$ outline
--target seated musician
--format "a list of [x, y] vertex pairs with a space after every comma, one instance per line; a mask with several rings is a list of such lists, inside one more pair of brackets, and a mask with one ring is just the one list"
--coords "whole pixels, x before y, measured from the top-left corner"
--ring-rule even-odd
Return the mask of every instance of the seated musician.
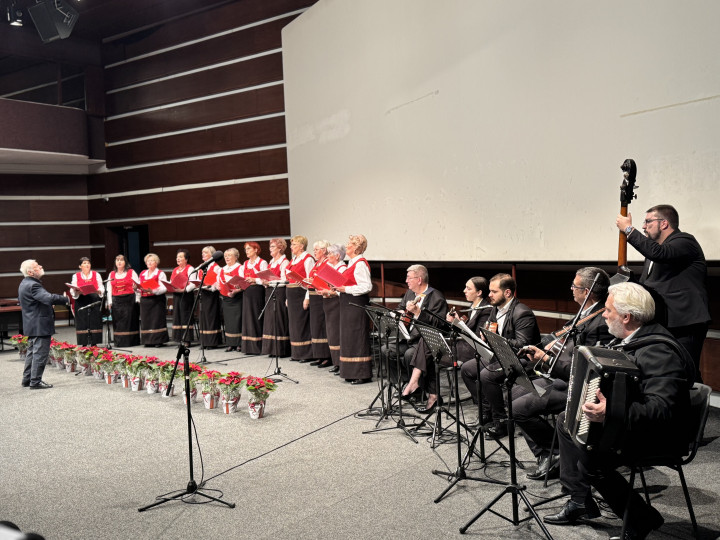
[[531, 393], [519, 386], [515, 386], [512, 392], [514, 417], [538, 463], [536, 470], [526, 475], [528, 479], [537, 480], [544, 479], [547, 471], [550, 471], [548, 477], [556, 478], [559, 473], [558, 449], [550, 456], [553, 434], [553, 426], [539, 416], [556, 414], [564, 410], [566, 405], [568, 383], [574, 347], [585, 345], [589, 346], [604, 345], [610, 342], [612, 338], [602, 315], [609, 285], [609, 277], [603, 269], [592, 267], [578, 269], [571, 286], [574, 301], [584, 309], [578, 315], [578, 322], [573, 335], [565, 335], [572, 323], [556, 333], [558, 337], [550, 342], [543, 348], [533, 346], [525, 347], [530, 353], [527, 357], [538, 366], [536, 370], [544, 368], [543, 378], [539, 378], [534, 382], [535, 386], [545, 389], [545, 393], [541, 396]]
[[[531, 309], [515, 299], [516, 281], [508, 274], [497, 274], [490, 279], [488, 298], [493, 307], [486, 325], [506, 339], [511, 347], [518, 350], [523, 347], [540, 341], [540, 334], [535, 316]], [[482, 405], [482, 424], [493, 422], [486, 430], [489, 439], [507, 435], [506, 415], [503, 391], [504, 373], [498, 361], [496, 361], [480, 370], [480, 379], [484, 398]], [[478, 367], [476, 362], [465, 362], [461, 369], [462, 378], [475, 403], [478, 403], [477, 387]]]
[[[447, 303], [442, 293], [428, 285], [429, 276], [426, 267], [417, 264], [408, 267], [406, 278], [408, 290], [403, 297], [398, 307], [398, 311], [407, 313], [411, 319], [408, 328], [410, 339], [405, 338], [402, 334], [398, 335], [400, 344], [396, 346], [395, 336], [391, 336], [387, 346], [383, 346], [382, 352], [388, 359], [391, 373], [406, 383], [411, 377], [409, 373], [415, 352], [421, 339], [421, 335], [411, 322], [417, 320], [436, 327], [438, 321], [428, 311], [444, 319], [447, 312]], [[414, 388], [406, 387], [403, 394], [407, 395], [418, 390], [419, 386]], [[399, 355], [401, 365], [400, 374], [396, 374], [396, 360]], [[434, 400], [429, 406], [434, 407]]]
[[[690, 409], [689, 391], [694, 381], [694, 367], [692, 359], [664, 327], [650, 322], [654, 317], [655, 305], [648, 291], [635, 283], [622, 283], [611, 286], [603, 315], [612, 335], [617, 337], [618, 347], [630, 356], [639, 369], [639, 394], [629, 406], [621, 452], [591, 453], [575, 443], [564, 427], [564, 412], [559, 417], [556, 425], [560, 449], [560, 481], [571, 496], [558, 514], [544, 516], [544, 522], [552, 524], [574, 524], [581, 520], [600, 516], [598, 508], [591, 495], [591, 486], [595, 487], [616, 514], [622, 517], [628, 497], [629, 484], [616, 469], [634, 456], [666, 454], [681, 455], [687, 448], [687, 420]], [[651, 531], [660, 527], [664, 520], [657, 510], [646, 504], [639, 494], [632, 490], [628, 523], [625, 539], [644, 539]], [[583, 413], [591, 423], [605, 421], [606, 397], [598, 389], [598, 403], [587, 402], [582, 407]]]

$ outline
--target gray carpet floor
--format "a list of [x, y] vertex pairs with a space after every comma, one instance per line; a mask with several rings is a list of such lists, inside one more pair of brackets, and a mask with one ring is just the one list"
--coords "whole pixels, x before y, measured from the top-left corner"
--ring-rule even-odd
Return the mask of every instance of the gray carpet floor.
[[[22, 364], [16, 352], [0, 352], [0, 518], [51, 539], [292, 538], [436, 538], [459, 535], [459, 528], [503, 490], [502, 486], [463, 479], [437, 504], [432, 501], [448, 486], [446, 478], [432, 474], [433, 470], [456, 471], [458, 448], [447, 433], [439, 438], [444, 443], [432, 449], [428, 430], [418, 433], [416, 445], [400, 428], [363, 435], [378, 423], [378, 415], [363, 416], [379, 389], [376, 383], [354, 387], [323, 370], [281, 359], [282, 371], [300, 383], [282, 382], [268, 401], [266, 418], [252, 421], [245, 407], [232, 415], [205, 409], [201, 402], [191, 405], [198, 442], [193, 449], [195, 480], [211, 494], [236, 505], [232, 510], [219, 503], [194, 496], [186, 502], [172, 501], [139, 513], [138, 508], [153, 503], [158, 495], [185, 488], [190, 478], [187, 419], [182, 398], [136, 392], [89, 377], [78, 376], [47, 366], [45, 378], [55, 388], [34, 392], [20, 386]], [[718, 466], [720, 415], [714, 408], [706, 430], [705, 444], [686, 472], [702, 538], [715, 539], [720, 535], [720, 482]], [[677, 474], [667, 468], [646, 473], [654, 504], [665, 517], [665, 525], [650, 538], [692, 538], [692, 531]], [[481, 538], [545, 538], [533, 520], [516, 525], [488, 512], [469, 528], [465, 536]], [[236, 371], [260, 376], [274, 373], [274, 360], [214, 350], [205, 352], [209, 367], [225, 372]], [[619, 533], [620, 521], [605, 510], [595, 524], [570, 527], [548, 527], [556, 539], [604, 539]], [[507, 454], [503, 450], [490, 456], [485, 467], [475, 458], [468, 469], [469, 476], [507, 481], [510, 477]], [[544, 489], [541, 482], [525, 480], [525, 471], [518, 470], [518, 478], [533, 502], [560, 494], [557, 480]], [[169, 346], [159, 349], [137, 348], [133, 351], [173, 360], [176, 349]], [[535, 463], [522, 437], [516, 439], [519, 459], [531, 470]], [[511, 497], [505, 495], [492, 509], [512, 520]], [[563, 503], [563, 499], [543, 505], [539, 515], [556, 512]], [[58, 338], [74, 342], [73, 328], [60, 328]], [[189, 360], [197, 362], [201, 351], [194, 346]], [[397, 426], [393, 420], [383, 420], [379, 428]], [[497, 448], [495, 442], [487, 442], [486, 454]], [[443, 426], [451, 425], [451, 418], [442, 417]], [[528, 515], [521, 507], [520, 519]]]

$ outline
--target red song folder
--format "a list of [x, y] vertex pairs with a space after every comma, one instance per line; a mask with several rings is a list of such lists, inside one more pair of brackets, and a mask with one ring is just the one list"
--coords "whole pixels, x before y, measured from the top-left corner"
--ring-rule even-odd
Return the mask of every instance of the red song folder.
[[256, 277], [265, 281], [276, 281], [280, 280], [279, 276], [278, 276], [270, 270], [263, 270], [256, 273]]
[[73, 285], [69, 283], [65, 284], [70, 288], [75, 288], [81, 295], [96, 294], [99, 292], [94, 284], [82, 285]]
[[291, 270], [286, 270], [286, 277], [288, 277], [292, 283], [296, 283], [301, 285], [305, 287], [311, 283], [308, 281], [299, 274]]
[[341, 287], [345, 285], [347, 281], [347, 277], [342, 274], [328, 265], [324, 265], [316, 274], [325, 281], [330, 284], [334, 287]]
[[234, 276], [225, 283], [232, 289], [240, 289], [245, 290], [252, 284], [247, 282], [245, 276]]

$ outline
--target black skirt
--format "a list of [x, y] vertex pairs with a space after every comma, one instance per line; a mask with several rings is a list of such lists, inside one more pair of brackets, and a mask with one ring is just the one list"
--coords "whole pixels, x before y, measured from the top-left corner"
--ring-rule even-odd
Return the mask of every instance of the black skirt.
[[222, 343], [221, 317], [219, 292], [210, 290], [202, 289], [200, 293], [199, 328], [201, 346], [208, 347], [219, 347]]
[[303, 308], [303, 303], [305, 296], [305, 290], [301, 287], [286, 287], [289, 327], [289, 331], [291, 350], [291, 356], [293, 360], [304, 360], [313, 358], [312, 351], [312, 341], [310, 329], [309, 315], [308, 311]]
[[[173, 293], [173, 320], [172, 331], [173, 341], [180, 342], [184, 334], [188, 324], [194, 300], [194, 291], [189, 293]], [[190, 342], [194, 340], [194, 327], [190, 326], [185, 342]]]
[[275, 295], [268, 305], [264, 317], [263, 337], [262, 346], [262, 354], [266, 354], [271, 356], [284, 357], [290, 356], [290, 344], [288, 326], [288, 314], [286, 304], [286, 292], [285, 287], [276, 287], [268, 286], [265, 292], [266, 303], [269, 298], [272, 291], [275, 290]]
[[311, 292], [309, 297], [310, 303], [309, 307], [310, 317], [310, 323], [312, 343], [312, 350], [313, 358], [318, 359], [326, 359], [331, 357], [330, 353], [327, 335], [325, 313], [323, 307], [323, 300], [322, 296]]
[[96, 345], [102, 341], [102, 330], [101, 303], [88, 308], [80, 309], [102, 300], [98, 294], [89, 294], [87, 295], [81, 295], [75, 302], [75, 311], [76, 337], [77, 345], [86, 346], [91, 346]]
[[372, 360], [369, 333], [368, 319], [363, 309], [350, 305], [351, 302], [362, 306], [369, 305], [369, 294], [357, 296], [341, 293], [339, 302], [340, 306], [340, 367], [339, 376], [346, 379], [368, 379], [372, 377]]
[[113, 340], [116, 347], [132, 347], [140, 344], [139, 304], [136, 301], [136, 295], [132, 293], [112, 297], [112, 307], [111, 311], [113, 326]]
[[143, 345], [159, 345], [169, 342], [169, 337], [167, 328], [166, 307], [166, 294], [161, 295], [145, 296], [141, 297], [140, 305], [141, 327], [141, 341]]
[[243, 293], [242, 340], [242, 353], [250, 355], [259, 355], [262, 351], [262, 335], [263, 323], [262, 318], [258, 319], [264, 305], [264, 287], [256, 284], [248, 287]]
[[221, 296], [225, 335], [225, 342], [228, 347], [236, 347], [241, 346], [242, 333], [241, 329], [243, 298], [241, 293], [237, 293], [232, 297]]
[[323, 298], [323, 307], [325, 315], [325, 319], [328, 344], [333, 366], [340, 366], [340, 317], [339, 296], [331, 296], [333, 297]]

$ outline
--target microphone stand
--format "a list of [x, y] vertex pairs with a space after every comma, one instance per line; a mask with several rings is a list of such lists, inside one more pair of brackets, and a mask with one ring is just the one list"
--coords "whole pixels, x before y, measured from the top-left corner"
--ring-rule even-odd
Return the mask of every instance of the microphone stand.
[[[191, 410], [190, 383], [189, 348], [185, 345], [188, 334], [193, 325], [194, 314], [197, 302], [197, 296], [194, 296], [193, 305], [182, 337], [179, 343], [175, 362], [165, 396], [169, 396], [172, 389], [175, 376], [180, 358], [184, 358], [184, 386], [187, 420], [189, 475], [189, 480], [185, 489], [173, 491], [157, 496], [155, 502], [137, 509], [142, 512], [156, 506], [178, 499], [185, 503], [196, 504], [196, 497], [201, 497], [218, 502], [230, 508], [235, 508], [235, 504], [224, 501], [217, 497], [211, 495], [202, 490], [203, 481], [199, 487], [194, 478], [193, 451], [192, 430], [193, 422]], [[206, 273], [204, 271], [200, 284], [201, 289]], [[188, 494], [193, 497], [185, 498]], [[217, 492], [219, 490], [208, 490]]]
[[270, 378], [275, 382], [282, 382], [282, 379], [278, 379], [277, 377], [282, 377], [295, 384], [299, 384], [299, 381], [291, 378], [287, 374], [283, 373], [279, 365], [278, 336], [278, 331], [280, 327], [279, 322], [279, 311], [277, 308], [277, 298], [276, 296], [277, 286], [271, 286], [271, 292], [267, 300], [258, 317], [258, 321], [261, 319], [271, 301], [273, 302], [273, 318], [275, 325], [275, 334], [273, 337], [273, 354], [275, 362], [275, 370], [272, 375], [277, 376]]

